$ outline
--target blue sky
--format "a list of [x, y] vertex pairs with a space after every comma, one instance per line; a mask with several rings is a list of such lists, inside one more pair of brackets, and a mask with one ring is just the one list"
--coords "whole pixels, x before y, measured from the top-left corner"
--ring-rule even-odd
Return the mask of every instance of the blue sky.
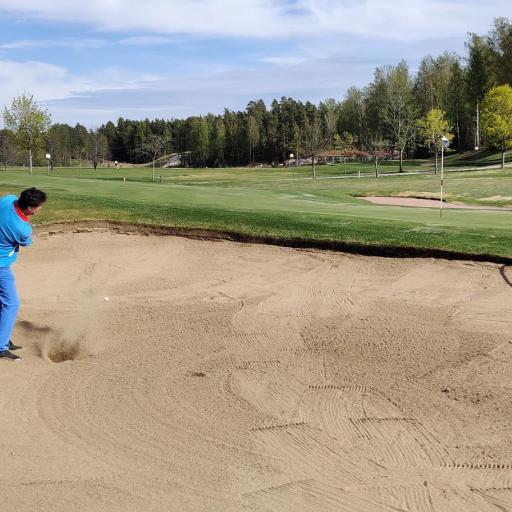
[[375, 67], [407, 60], [413, 72], [427, 53], [435, 56], [446, 50], [463, 54], [468, 32], [487, 33], [494, 17], [512, 17], [512, 2], [500, 0], [477, 1], [473, 0], [251, 0], [48, 0], [0, 0], [0, 105], [9, 105], [15, 95], [30, 93], [51, 112], [54, 122], [81, 123], [91, 127], [119, 118], [178, 118], [209, 113], [221, 113], [224, 108], [243, 109], [250, 100], [262, 98], [267, 102], [285, 96], [316, 102], [331, 97], [341, 101], [349, 85], [363, 86], [371, 81]]

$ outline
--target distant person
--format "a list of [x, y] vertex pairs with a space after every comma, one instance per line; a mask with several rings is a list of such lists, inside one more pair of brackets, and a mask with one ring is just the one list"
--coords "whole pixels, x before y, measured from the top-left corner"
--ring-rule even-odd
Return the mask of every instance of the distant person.
[[13, 195], [4, 196], [0, 200], [0, 358], [13, 361], [22, 359], [12, 352], [23, 347], [14, 345], [10, 339], [19, 307], [19, 300], [16, 289], [14, 276], [11, 270], [11, 266], [16, 259], [20, 246], [29, 246], [32, 241], [32, 227], [29, 221], [29, 217], [38, 213], [47, 198], [46, 193], [34, 187], [22, 191], [19, 198]]

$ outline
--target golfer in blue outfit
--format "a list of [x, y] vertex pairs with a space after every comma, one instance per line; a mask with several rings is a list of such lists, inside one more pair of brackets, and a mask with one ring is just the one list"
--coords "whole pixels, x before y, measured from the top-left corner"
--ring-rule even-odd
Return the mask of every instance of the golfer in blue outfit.
[[23, 191], [18, 199], [15, 195], [4, 196], [0, 200], [0, 358], [13, 361], [22, 359], [11, 351], [22, 348], [13, 344], [10, 339], [19, 307], [19, 300], [16, 289], [14, 276], [11, 270], [11, 264], [16, 260], [20, 246], [29, 246], [32, 241], [32, 227], [29, 221], [29, 217], [38, 213], [46, 199], [46, 193], [33, 187]]

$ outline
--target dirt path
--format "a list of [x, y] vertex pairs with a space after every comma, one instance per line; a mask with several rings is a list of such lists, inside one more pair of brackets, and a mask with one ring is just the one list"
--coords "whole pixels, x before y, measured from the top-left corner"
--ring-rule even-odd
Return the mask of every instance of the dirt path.
[[511, 374], [512, 358], [512, 289], [507, 271], [494, 264], [418, 259], [398, 260], [243, 244], [97, 232], [40, 235], [34, 246], [22, 253], [15, 267], [22, 304], [14, 341], [25, 346], [22, 363], [0, 362], [1, 412], [2, 510], [21, 512], [200, 511], [380, 511], [443, 512], [512, 510]]

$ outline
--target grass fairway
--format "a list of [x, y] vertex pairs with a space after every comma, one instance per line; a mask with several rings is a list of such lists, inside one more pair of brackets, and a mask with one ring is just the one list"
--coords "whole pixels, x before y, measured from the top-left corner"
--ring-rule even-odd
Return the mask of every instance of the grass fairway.
[[[310, 180], [310, 168], [202, 169], [156, 169], [157, 181], [162, 173], [163, 183], [151, 181], [151, 168], [97, 169], [55, 169], [50, 177], [44, 169], [36, 168], [31, 176], [25, 168], [0, 172], [0, 192], [16, 193], [29, 186], [37, 186], [49, 192], [50, 202], [37, 219], [36, 224], [80, 220], [110, 220], [182, 228], [196, 228], [226, 231], [246, 236], [288, 241], [316, 243], [335, 242], [341, 246], [353, 244], [361, 248], [410, 248], [424, 250], [439, 250], [490, 258], [512, 258], [512, 212], [487, 210], [445, 210], [442, 219], [435, 209], [376, 206], [356, 197], [367, 195], [406, 195], [420, 197], [439, 197], [439, 177], [429, 173], [414, 175], [373, 177], [371, 164], [356, 164], [350, 163], [345, 176], [344, 166], [320, 166], [317, 181]], [[446, 200], [493, 206], [512, 206], [512, 170], [451, 171], [447, 170], [445, 177]], [[416, 163], [414, 168], [422, 170], [422, 163]], [[321, 179], [329, 175], [340, 179]], [[360, 170], [363, 177], [356, 178]]]

